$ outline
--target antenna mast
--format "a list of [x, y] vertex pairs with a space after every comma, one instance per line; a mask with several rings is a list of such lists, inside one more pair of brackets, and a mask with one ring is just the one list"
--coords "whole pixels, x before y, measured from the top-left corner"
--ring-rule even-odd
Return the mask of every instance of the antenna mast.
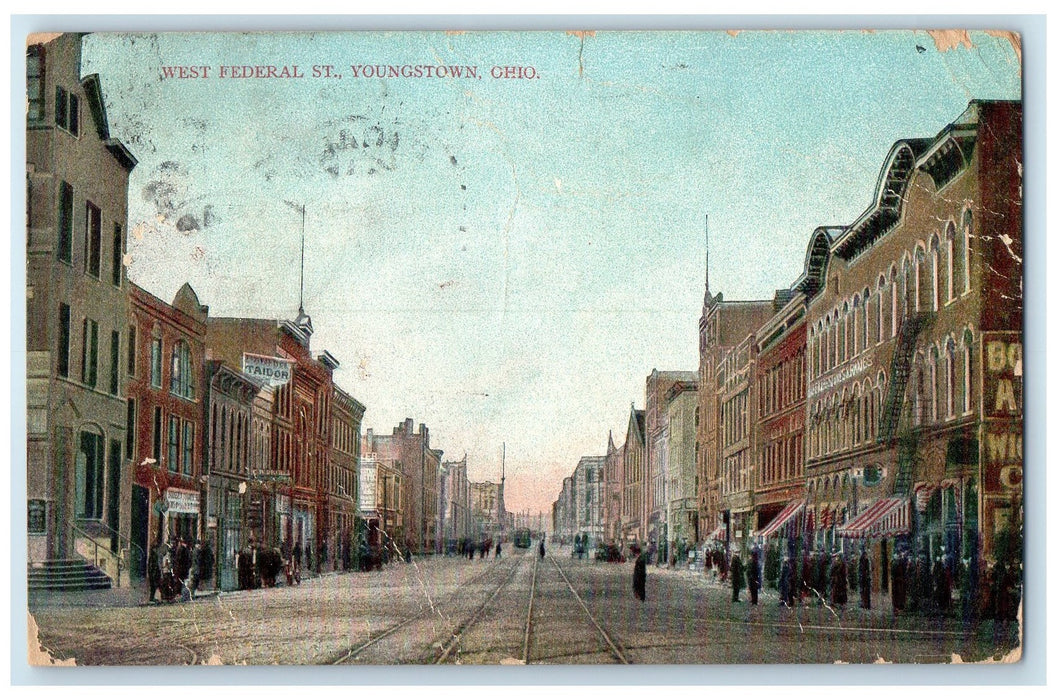
[[705, 228], [706, 240], [706, 277], [705, 282], [706, 294], [709, 290], [709, 253], [708, 224], [708, 215], [706, 212], [706, 224]]
[[[305, 206], [303, 203], [301, 206], [301, 294], [297, 301], [297, 308], [304, 314], [304, 212]], [[706, 282], [704, 287], [708, 288], [708, 283]], [[707, 272], [705, 276], [707, 277]]]

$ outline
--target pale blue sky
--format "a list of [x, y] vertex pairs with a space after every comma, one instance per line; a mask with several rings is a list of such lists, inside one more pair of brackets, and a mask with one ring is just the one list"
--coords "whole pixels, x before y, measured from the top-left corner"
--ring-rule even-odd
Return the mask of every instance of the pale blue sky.
[[[329, 350], [342, 362], [336, 381], [368, 407], [364, 425], [386, 433], [406, 416], [430, 425], [433, 445], [453, 459], [469, 454], [471, 478], [498, 478], [502, 441], [507, 443], [508, 508], [547, 508], [582, 454], [603, 454], [609, 429], [622, 442], [631, 401], [642, 407], [644, 379], [653, 368], [694, 370], [704, 274], [704, 214], [710, 214], [710, 287], [730, 298], [769, 298], [801, 272], [807, 238], [817, 225], [849, 223], [869, 204], [884, 156], [895, 139], [933, 135], [962, 112], [972, 98], [1020, 99], [1020, 64], [1009, 42], [972, 31], [972, 44], [941, 52], [925, 32], [760, 32], [597, 33], [582, 40], [564, 33], [429, 33], [92, 35], [86, 38], [83, 73], [100, 73], [112, 132], [139, 160], [130, 184], [130, 278], [167, 300], [188, 280], [213, 314], [292, 318], [297, 310], [300, 215], [283, 201], [307, 204], [305, 306], [316, 327], [313, 351]], [[344, 78], [287, 80], [159, 80], [161, 65], [265, 64], [332, 65]], [[481, 80], [353, 79], [347, 66], [359, 63], [476, 65]], [[534, 65], [538, 80], [492, 80], [492, 65]]]

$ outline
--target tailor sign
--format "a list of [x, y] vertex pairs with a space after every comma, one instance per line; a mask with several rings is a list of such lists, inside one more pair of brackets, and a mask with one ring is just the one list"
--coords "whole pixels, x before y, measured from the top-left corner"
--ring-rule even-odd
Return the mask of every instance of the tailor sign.
[[244, 353], [242, 361], [242, 369], [243, 373], [257, 380], [274, 387], [282, 386], [288, 383], [292, 377], [292, 368], [293, 362], [280, 358], [268, 356]]

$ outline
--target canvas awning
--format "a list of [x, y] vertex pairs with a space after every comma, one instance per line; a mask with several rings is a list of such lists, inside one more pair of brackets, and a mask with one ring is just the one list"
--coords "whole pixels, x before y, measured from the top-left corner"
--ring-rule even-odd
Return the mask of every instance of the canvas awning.
[[918, 511], [924, 513], [927, 509], [930, 500], [938, 487], [938, 484], [932, 484], [925, 482], [920, 482], [915, 485], [914, 490], [915, 503]]
[[764, 538], [773, 536], [782, 528], [801, 512], [805, 506], [806, 501], [802, 499], [788, 503], [763, 530], [756, 535]]
[[845, 526], [838, 528], [838, 535], [851, 538], [866, 537], [886, 537], [909, 533], [911, 521], [910, 514], [910, 501], [905, 498], [881, 498], [853, 519]]
[[726, 541], [726, 529], [724, 525], [719, 525], [715, 530], [710, 533], [706, 539], [711, 540], [717, 540]]

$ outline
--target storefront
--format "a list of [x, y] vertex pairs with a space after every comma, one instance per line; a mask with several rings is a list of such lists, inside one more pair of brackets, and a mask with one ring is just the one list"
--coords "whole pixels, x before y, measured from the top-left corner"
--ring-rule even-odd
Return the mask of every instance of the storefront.
[[199, 512], [200, 497], [198, 492], [170, 487], [165, 492], [163, 515], [163, 530], [169, 540], [179, 537], [188, 542], [197, 541], [201, 534]]

